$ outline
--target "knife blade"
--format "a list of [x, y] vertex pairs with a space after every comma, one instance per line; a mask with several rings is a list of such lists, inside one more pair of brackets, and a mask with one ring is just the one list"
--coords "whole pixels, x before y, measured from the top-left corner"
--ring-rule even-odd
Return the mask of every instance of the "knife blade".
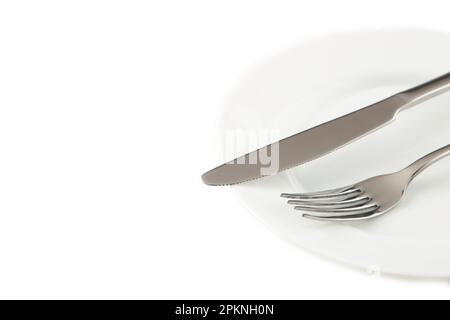
[[223, 185], [232, 185], [267, 176], [276, 174], [282, 171], [314, 160], [340, 148], [394, 121], [398, 112], [406, 108], [417, 104], [450, 89], [450, 72], [440, 77], [423, 84], [402, 92], [369, 106], [343, 116], [281, 140], [249, 153], [217, 167], [202, 175], [202, 179], [205, 184], [218, 186]]

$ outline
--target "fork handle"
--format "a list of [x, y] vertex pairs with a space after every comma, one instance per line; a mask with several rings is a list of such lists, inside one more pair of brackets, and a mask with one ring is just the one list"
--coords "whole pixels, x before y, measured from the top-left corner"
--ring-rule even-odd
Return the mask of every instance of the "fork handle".
[[425, 83], [399, 93], [400, 96], [404, 97], [407, 103], [403, 108], [408, 108], [432, 98], [446, 91], [450, 90], [450, 72], [449, 72], [441, 76]]
[[427, 168], [438, 161], [450, 155], [450, 144], [429, 154], [423, 157], [404, 169], [404, 172], [408, 173], [410, 177], [410, 181], [414, 179], [418, 175]]

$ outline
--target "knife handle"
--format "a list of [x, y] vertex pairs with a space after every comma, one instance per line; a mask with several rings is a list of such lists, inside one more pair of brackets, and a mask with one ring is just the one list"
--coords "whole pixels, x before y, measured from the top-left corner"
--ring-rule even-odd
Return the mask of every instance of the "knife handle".
[[425, 83], [412, 88], [402, 92], [398, 94], [405, 98], [407, 103], [404, 107], [408, 108], [432, 98], [440, 94], [450, 90], [450, 72], [449, 72], [441, 76]]

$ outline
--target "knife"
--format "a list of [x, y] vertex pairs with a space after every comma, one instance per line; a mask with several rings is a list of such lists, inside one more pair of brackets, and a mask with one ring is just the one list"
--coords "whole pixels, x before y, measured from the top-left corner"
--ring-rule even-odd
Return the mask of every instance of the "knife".
[[205, 184], [215, 186], [236, 184], [278, 173], [282, 171], [314, 160], [348, 144], [394, 121], [399, 112], [438, 95], [450, 89], [450, 72], [425, 83], [394, 95], [374, 104], [281, 140], [249, 153], [217, 167], [202, 175], [202, 179]]

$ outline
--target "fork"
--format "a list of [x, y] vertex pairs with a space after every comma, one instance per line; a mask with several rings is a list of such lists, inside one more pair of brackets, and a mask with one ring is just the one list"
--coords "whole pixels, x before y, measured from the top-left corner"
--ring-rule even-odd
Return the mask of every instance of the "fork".
[[404, 169], [395, 173], [373, 177], [350, 186], [336, 189], [310, 193], [283, 193], [280, 197], [290, 199], [287, 203], [295, 206], [294, 209], [304, 212], [303, 217], [321, 221], [339, 221], [337, 222], [364, 220], [374, 218], [384, 214], [400, 203], [411, 181], [429, 166], [449, 155], [450, 155], [450, 144], [423, 157]]

